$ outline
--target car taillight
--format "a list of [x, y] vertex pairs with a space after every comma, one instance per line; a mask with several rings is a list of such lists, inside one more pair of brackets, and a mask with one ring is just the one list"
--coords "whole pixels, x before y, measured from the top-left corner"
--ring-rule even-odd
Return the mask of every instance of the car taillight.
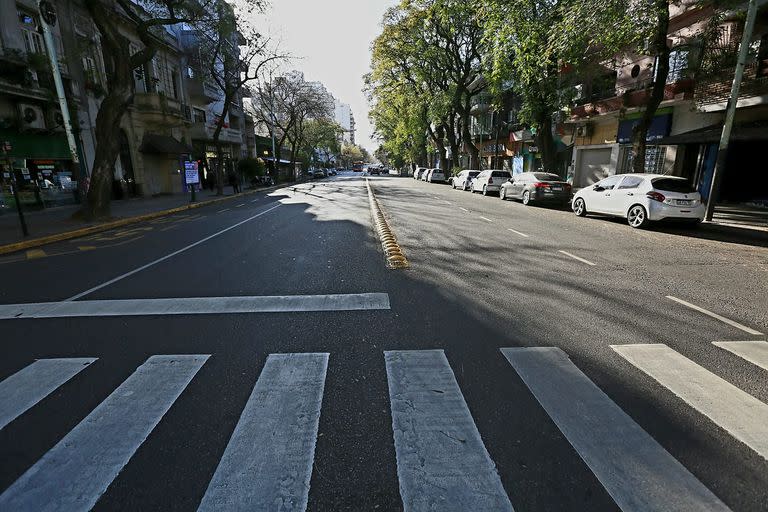
[[664, 202], [665, 198], [665, 196], [659, 192], [651, 191], [646, 194], [648, 198], [655, 200], [659, 202]]
[[489, 184], [493, 184], [493, 182], [492, 178], [489, 178], [487, 183]]
[[536, 182], [538, 183], [534, 183], [534, 187], [537, 188], [550, 188], [551, 185], [548, 183]]

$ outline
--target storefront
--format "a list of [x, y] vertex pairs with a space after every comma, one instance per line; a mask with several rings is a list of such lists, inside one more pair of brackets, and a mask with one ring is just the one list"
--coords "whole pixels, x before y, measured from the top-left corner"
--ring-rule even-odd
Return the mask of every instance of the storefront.
[[77, 190], [77, 170], [73, 164], [66, 139], [63, 134], [49, 135], [8, 131], [2, 130], [0, 134], [0, 142], [10, 144], [10, 152], [0, 154], [0, 201], [11, 206], [14, 200], [11, 187], [15, 182], [20, 202], [25, 208], [32, 209], [76, 203], [78, 199]]
[[[672, 107], [657, 110], [647, 132], [646, 138], [645, 173], [669, 174], [674, 164], [676, 150], [658, 142], [668, 136], [672, 125], [673, 113]], [[628, 173], [633, 172], [632, 134], [635, 127], [639, 123], [643, 113], [639, 112], [629, 115], [618, 123], [617, 141], [620, 146], [617, 173]]]

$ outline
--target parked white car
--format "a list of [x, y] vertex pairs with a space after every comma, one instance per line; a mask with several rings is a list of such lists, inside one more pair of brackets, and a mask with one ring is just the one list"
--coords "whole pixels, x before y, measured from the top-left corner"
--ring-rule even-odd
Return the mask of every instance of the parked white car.
[[431, 183], [445, 183], [446, 179], [444, 172], [440, 169], [432, 169], [427, 177], [427, 181]]
[[422, 174], [420, 179], [423, 181], [427, 182], [429, 180], [429, 176], [433, 171], [435, 169], [431, 168], [427, 168]]
[[497, 170], [484, 170], [477, 175], [471, 182], [470, 187], [471, 192], [480, 192], [484, 195], [488, 195], [490, 193], [498, 193], [502, 184], [509, 180], [512, 176], [509, 171]]
[[651, 221], [670, 220], [685, 220], [697, 225], [703, 220], [706, 206], [702, 203], [700, 194], [684, 178], [654, 174], [626, 174], [610, 176], [589, 187], [579, 190], [574, 196], [572, 204], [573, 211], [579, 216], [595, 213], [626, 218], [630, 226], [634, 228], [645, 227]]
[[477, 176], [481, 172], [478, 170], [463, 170], [455, 176], [450, 179], [450, 183], [454, 189], [458, 188], [465, 191], [469, 190], [470, 184], [472, 179]]

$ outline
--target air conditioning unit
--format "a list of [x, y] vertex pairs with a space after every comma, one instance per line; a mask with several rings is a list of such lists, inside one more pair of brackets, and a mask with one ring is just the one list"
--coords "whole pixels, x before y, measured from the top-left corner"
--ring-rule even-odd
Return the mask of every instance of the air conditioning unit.
[[593, 131], [593, 125], [590, 123], [584, 123], [576, 126], [575, 133], [576, 137], [588, 137], [592, 135]]
[[48, 115], [46, 120], [46, 124], [48, 129], [56, 132], [64, 132], [64, 119], [61, 110], [57, 109], [49, 109], [47, 112]]
[[36, 105], [20, 103], [18, 106], [19, 113], [20, 125], [22, 130], [44, 130], [46, 127], [44, 114], [42, 108]]

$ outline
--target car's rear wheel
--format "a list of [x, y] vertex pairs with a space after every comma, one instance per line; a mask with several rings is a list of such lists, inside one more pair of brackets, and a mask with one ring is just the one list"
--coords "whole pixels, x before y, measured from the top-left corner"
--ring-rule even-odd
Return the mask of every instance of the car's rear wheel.
[[522, 203], [525, 205], [529, 205], [531, 200], [530, 199], [530, 191], [527, 190], [523, 192], [522, 199]]
[[648, 221], [647, 212], [643, 206], [639, 205], [633, 205], [629, 210], [627, 216], [627, 220], [629, 225], [634, 228], [642, 228], [648, 225]]
[[577, 198], [573, 203], [572, 208], [574, 212], [577, 216], [583, 217], [587, 215], [587, 212], [584, 200], [581, 198]]
[[501, 200], [506, 200], [506, 189], [503, 187], [501, 187], [499, 192], [499, 196]]

